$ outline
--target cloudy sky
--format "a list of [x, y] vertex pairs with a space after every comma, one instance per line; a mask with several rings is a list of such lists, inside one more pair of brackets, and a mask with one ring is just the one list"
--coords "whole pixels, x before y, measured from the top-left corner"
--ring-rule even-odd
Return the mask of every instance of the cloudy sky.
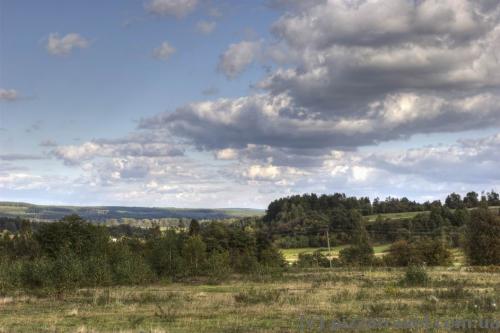
[[41, 1], [0, 0], [0, 200], [58, 204], [202, 207], [265, 207], [269, 201], [282, 196], [305, 192], [328, 193], [339, 192], [373, 197], [404, 196], [417, 200], [442, 199], [446, 193], [500, 189], [500, 2], [496, 0], [274, 0], [252, 1], [178, 0]]

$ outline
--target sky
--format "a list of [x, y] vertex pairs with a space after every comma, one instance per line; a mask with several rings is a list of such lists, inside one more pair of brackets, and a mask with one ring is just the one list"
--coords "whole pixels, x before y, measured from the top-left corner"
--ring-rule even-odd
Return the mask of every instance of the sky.
[[451, 192], [500, 190], [500, 2], [496, 0], [268, 0], [257, 1], [159, 0], [56, 1], [0, 0], [0, 201], [20, 201], [42, 204], [265, 208], [273, 199], [294, 194], [343, 192], [349, 195], [376, 197], [403, 196], [420, 201], [442, 199]]

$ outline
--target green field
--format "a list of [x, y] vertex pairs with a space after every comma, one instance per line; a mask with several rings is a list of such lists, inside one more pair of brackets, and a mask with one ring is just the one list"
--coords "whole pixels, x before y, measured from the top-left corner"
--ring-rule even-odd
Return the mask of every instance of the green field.
[[[478, 269], [477, 271], [462, 267], [450, 268], [436, 268], [429, 271], [430, 281], [423, 285], [408, 285], [401, 283], [405, 271], [398, 269], [317, 269], [293, 271], [272, 279], [241, 280], [236, 277], [221, 285], [209, 285], [201, 283], [177, 283], [154, 285], [143, 287], [115, 287], [107, 289], [84, 289], [60, 299], [33, 296], [24, 294], [4, 295], [0, 297], [0, 332], [169, 332], [173, 333], [190, 332], [206, 333], [235, 332], [299, 332], [301, 316], [311, 319], [340, 320], [385, 318], [390, 320], [417, 319], [426, 316], [433, 320], [460, 319], [499, 318], [500, 312], [496, 305], [496, 300], [500, 299], [500, 275], [497, 270]], [[401, 330], [387, 328], [376, 332], [401, 332]], [[446, 332], [450, 330], [436, 329], [432, 332]], [[423, 332], [426, 330], [414, 330], [411, 332]]]
[[379, 215], [384, 219], [409, 219], [421, 213], [428, 213], [428, 211], [423, 211], [421, 212], [411, 212], [393, 213], [379, 214], [369, 215], [365, 216], [368, 222], [374, 222], [377, 218]]
[[[298, 255], [301, 253], [305, 253], [310, 254], [318, 250], [324, 254], [328, 255], [328, 248], [291, 248], [289, 249], [282, 249], [280, 250], [285, 258], [286, 261], [290, 263], [294, 262], [298, 260]], [[383, 255], [389, 248], [391, 244], [384, 244], [380, 245], [373, 246], [375, 255]], [[348, 245], [339, 246], [331, 247], [331, 253], [332, 257], [338, 257], [339, 253], [342, 249], [347, 247]]]
[[[393, 213], [377, 214], [369, 215], [365, 216], [365, 218], [368, 222], [372, 222], [376, 221], [376, 220], [379, 215], [384, 219], [410, 219], [421, 213], [426, 214], [430, 213], [428, 212], [430, 211], [422, 211], [418, 212], [409, 212]], [[495, 212], [499, 212], [500, 208], [499, 206], [490, 206], [489, 209]]]
[[240, 208], [204, 209], [177, 208], [171, 207], [137, 207], [115, 206], [70, 206], [48, 205], [36, 205], [27, 203], [9, 202], [0, 202], [0, 216], [14, 218], [19, 217], [45, 221], [58, 220], [68, 215], [76, 214], [89, 221], [97, 221], [101, 222], [113, 219], [135, 219], [139, 220], [148, 219], [152, 220], [157, 219], [191, 219], [193, 218], [203, 220], [240, 218], [245, 217], [262, 216], [265, 210]]

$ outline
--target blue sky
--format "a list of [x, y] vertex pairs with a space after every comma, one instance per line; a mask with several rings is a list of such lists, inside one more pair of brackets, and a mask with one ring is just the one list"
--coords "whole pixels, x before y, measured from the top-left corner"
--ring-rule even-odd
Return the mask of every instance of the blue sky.
[[500, 6], [493, 1], [423, 1], [417, 4], [410, 0], [316, 1], [272, 0], [249, 2], [189, 0], [51, 1], [0, 0], [0, 200], [63, 204], [204, 207], [265, 207], [269, 201], [280, 196], [306, 192], [333, 193], [374, 196], [405, 195], [416, 200], [441, 199], [446, 193], [497, 189], [500, 183], [499, 159], [500, 92]]

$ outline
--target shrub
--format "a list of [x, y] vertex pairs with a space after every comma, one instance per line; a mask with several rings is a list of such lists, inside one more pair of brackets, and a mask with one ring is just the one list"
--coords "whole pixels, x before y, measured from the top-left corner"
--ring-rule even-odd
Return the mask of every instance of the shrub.
[[241, 292], [235, 295], [234, 294], [234, 298], [237, 303], [250, 304], [254, 304], [263, 303], [268, 304], [277, 303], [281, 298], [284, 293], [287, 291], [283, 289], [273, 289], [265, 290], [267, 289], [260, 290], [252, 288], [247, 291]]
[[299, 253], [298, 258], [298, 260], [295, 264], [296, 266], [305, 268], [316, 267], [330, 267], [330, 262], [328, 258], [320, 251], [319, 250], [312, 253], [313, 254], [303, 253]]
[[206, 271], [212, 282], [218, 282], [227, 278], [228, 278], [231, 273], [231, 269], [229, 259], [229, 254], [226, 250], [222, 252], [215, 252], [210, 255], [207, 260], [206, 267], [207, 265]]
[[427, 273], [424, 266], [419, 266], [413, 265], [408, 267], [405, 273], [404, 279], [402, 280], [403, 284], [413, 286], [426, 285], [430, 282], [430, 278]]
[[425, 264], [431, 266], [445, 266], [451, 264], [451, 253], [445, 245], [441, 241], [424, 238], [410, 242], [403, 240], [393, 243], [390, 248], [388, 254], [384, 259], [387, 265], [394, 266], [400, 266], [421, 265]]
[[500, 239], [498, 236], [500, 233], [500, 219], [486, 208], [479, 208], [471, 212], [471, 218], [467, 226], [466, 239], [466, 253], [469, 263], [473, 265], [500, 265]]
[[372, 265], [374, 258], [374, 251], [371, 245], [367, 242], [361, 242], [361, 243], [348, 247], [340, 251], [339, 258], [342, 263], [346, 265], [363, 266]]
[[51, 279], [52, 286], [58, 296], [62, 296], [65, 292], [69, 292], [73, 291], [81, 285], [84, 277], [81, 261], [75, 256], [70, 253], [62, 253], [54, 260], [53, 260], [49, 274], [49, 278]]
[[53, 286], [51, 274], [53, 263], [51, 260], [44, 258], [38, 258], [31, 261], [23, 261], [21, 265], [20, 274], [20, 284], [25, 290], [32, 291], [50, 288]]
[[120, 244], [114, 248], [110, 257], [110, 263], [113, 282], [120, 285], [131, 285], [149, 282], [152, 281], [154, 276], [150, 268], [142, 257], [130, 251], [126, 245]]
[[20, 261], [16, 261], [12, 262], [5, 260], [0, 260], [0, 296], [6, 293], [19, 287], [20, 285], [20, 274], [22, 266]]
[[92, 257], [85, 259], [82, 263], [82, 268], [84, 276], [83, 280], [83, 284], [89, 286], [109, 286], [112, 282], [112, 278], [113, 280], [111, 269], [108, 258], [103, 256], [96, 257]]

